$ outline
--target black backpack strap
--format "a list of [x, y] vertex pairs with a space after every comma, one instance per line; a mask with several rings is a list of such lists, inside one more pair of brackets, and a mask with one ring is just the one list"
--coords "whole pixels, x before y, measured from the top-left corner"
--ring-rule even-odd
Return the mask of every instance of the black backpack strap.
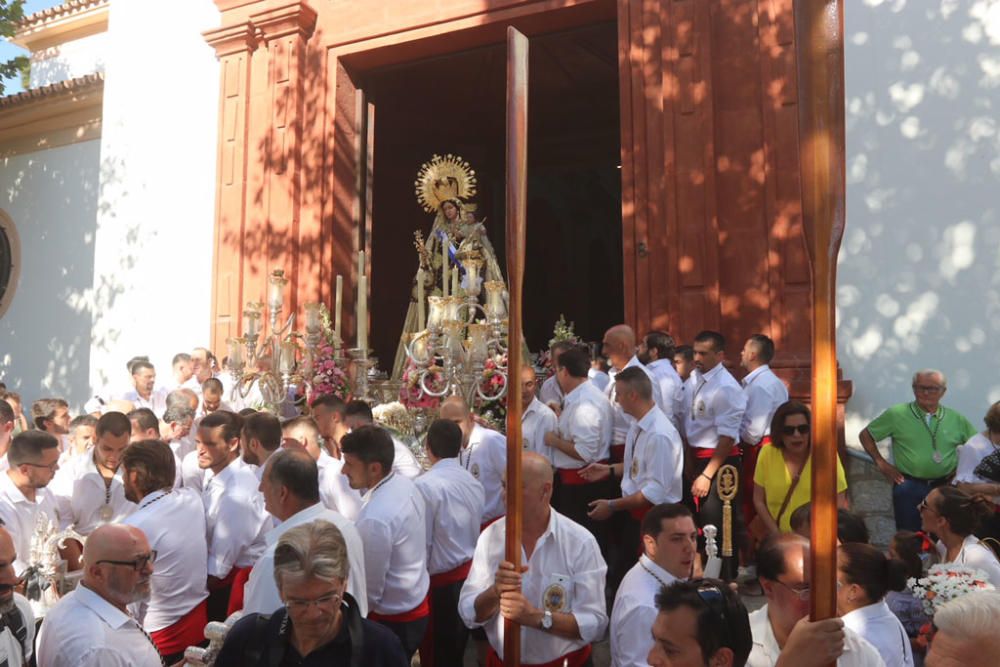
[[345, 604], [342, 611], [349, 635], [349, 639], [351, 644], [351, 650], [350, 667], [364, 667], [362, 663], [364, 644], [364, 633], [363, 629], [362, 618], [356, 602], [351, 595], [345, 592], [343, 600]]
[[28, 649], [26, 644], [27, 636], [27, 630], [22, 613], [15, 603], [14, 608], [3, 614], [2, 621], [19, 643], [22, 649], [22, 656], [28, 656]]
[[270, 633], [266, 631], [272, 617], [271, 615], [258, 614], [255, 619], [254, 626], [254, 630], [250, 640], [244, 647], [241, 664], [251, 667], [256, 666], [267, 647], [267, 640]]

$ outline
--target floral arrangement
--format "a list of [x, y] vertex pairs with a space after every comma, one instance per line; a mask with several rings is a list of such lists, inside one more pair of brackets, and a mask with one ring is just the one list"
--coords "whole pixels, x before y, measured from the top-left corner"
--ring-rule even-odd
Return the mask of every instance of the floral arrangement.
[[309, 398], [310, 404], [320, 396], [327, 395], [334, 395], [345, 401], [349, 400], [351, 390], [347, 373], [338, 364], [336, 358], [334, 334], [329, 311], [324, 303], [320, 308], [320, 316], [323, 339], [319, 344], [311, 368], [311, 377], [308, 378], [310, 387]]
[[[480, 386], [480, 392], [487, 397], [499, 396], [501, 392], [505, 392], [507, 381], [503, 372], [507, 365], [507, 354], [487, 359], [484, 364], [483, 376]], [[507, 394], [503, 393], [502, 397], [489, 400], [479, 400], [476, 411], [478, 415], [486, 421], [489, 427], [502, 433], [506, 433], [507, 399]]]
[[559, 342], [565, 342], [578, 343], [579, 339], [576, 335], [574, 331], [575, 322], [571, 322], [567, 325], [564, 314], [560, 314], [559, 320], [555, 324], [553, 332], [553, 338], [549, 340], [549, 348]]
[[[439, 406], [441, 399], [426, 393], [421, 385], [421, 372], [411, 360], [404, 370], [402, 377], [402, 384], [399, 397], [400, 403], [407, 408], [416, 409], [422, 408], [435, 409]], [[442, 368], [432, 365], [428, 370], [425, 384], [433, 390], [437, 390], [443, 387], [444, 379]]]
[[989, 581], [985, 573], [977, 569], [954, 563], [932, 565], [925, 577], [908, 579], [907, 584], [915, 597], [922, 602], [925, 613], [932, 617], [943, 604], [968, 593], [978, 590], [993, 590], [994, 586]]
[[377, 405], [372, 410], [373, 418], [376, 423], [382, 426], [402, 434], [412, 434], [414, 424], [413, 419], [406, 407], [401, 402], [396, 401]]

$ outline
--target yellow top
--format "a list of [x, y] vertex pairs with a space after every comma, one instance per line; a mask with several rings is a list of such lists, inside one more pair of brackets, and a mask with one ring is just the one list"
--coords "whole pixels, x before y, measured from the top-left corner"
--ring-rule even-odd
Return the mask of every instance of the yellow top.
[[[782, 450], [772, 445], [765, 445], [760, 451], [754, 474], [754, 483], [764, 488], [767, 506], [772, 518], [776, 518], [792, 481], [792, 477], [786, 465]], [[791, 532], [790, 518], [795, 509], [811, 501], [811, 455], [801, 473], [800, 479], [778, 525], [781, 532]], [[837, 493], [847, 490], [846, 474], [838, 457], [837, 466]]]

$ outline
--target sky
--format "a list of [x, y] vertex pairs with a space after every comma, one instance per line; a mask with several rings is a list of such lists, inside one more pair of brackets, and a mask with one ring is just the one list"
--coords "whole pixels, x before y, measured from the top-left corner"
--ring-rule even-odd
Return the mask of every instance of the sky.
[[[27, 0], [24, 6], [25, 15], [27, 15], [62, 4], [62, 0]], [[19, 55], [27, 55], [28, 52], [0, 38], [0, 61], [5, 61]], [[19, 78], [5, 81], [6, 90], [5, 95], [14, 94], [23, 91]]]

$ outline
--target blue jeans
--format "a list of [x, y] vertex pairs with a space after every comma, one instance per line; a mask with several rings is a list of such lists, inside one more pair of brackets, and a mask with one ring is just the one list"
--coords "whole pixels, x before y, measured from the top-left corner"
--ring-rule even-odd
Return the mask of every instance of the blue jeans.
[[894, 516], [897, 530], [918, 531], [922, 529], [922, 521], [917, 507], [924, 499], [932, 489], [947, 483], [948, 478], [942, 478], [931, 480], [923, 480], [906, 476], [903, 482], [893, 486], [892, 493]]

